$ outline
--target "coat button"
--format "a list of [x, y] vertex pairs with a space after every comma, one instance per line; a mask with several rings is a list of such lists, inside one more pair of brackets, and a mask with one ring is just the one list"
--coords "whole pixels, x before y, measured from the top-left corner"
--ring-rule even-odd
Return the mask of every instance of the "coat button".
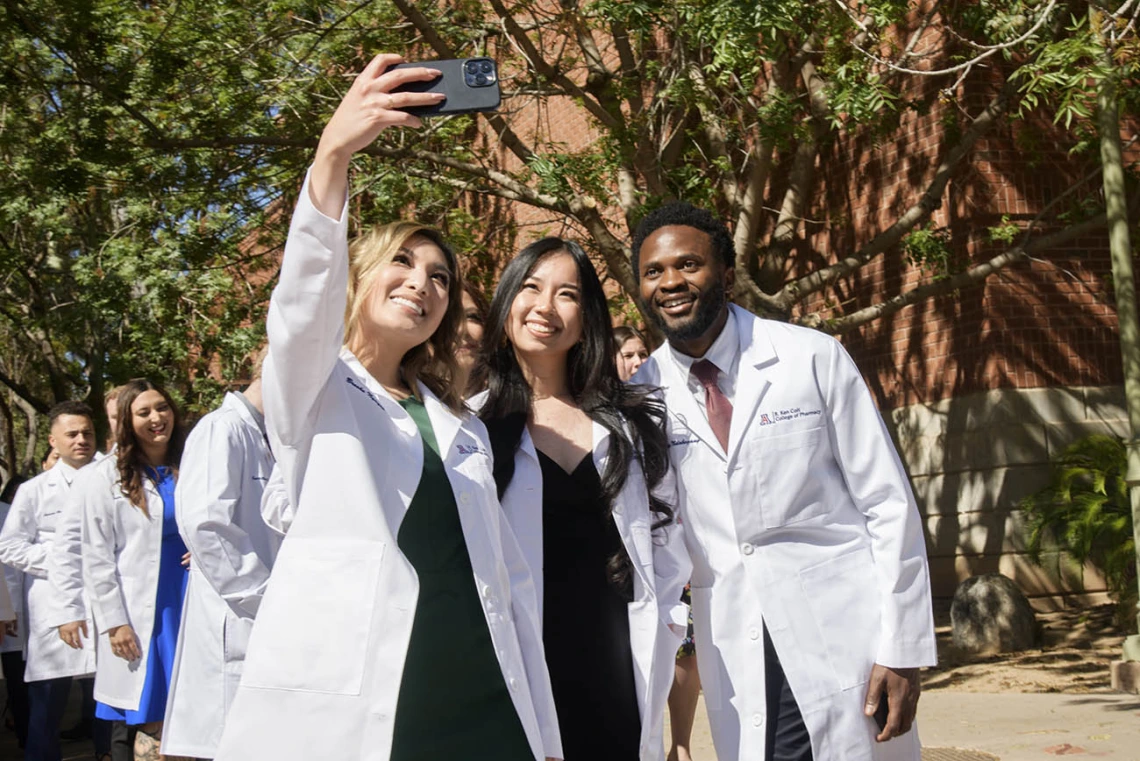
[[754, 551], [754, 547], [749, 543], [743, 543], [741, 549], [744, 555], [751, 555]]
[[760, 636], [760, 631], [756, 628], [751, 628], [749, 631], [749, 635], [752, 640], [757, 640]]
[[493, 593], [491, 588], [488, 584], [484, 584], [482, 588], [482, 594], [485, 599], [491, 599]]
[[518, 686], [518, 682], [517, 679], [513, 677], [509, 679], [509, 686], [511, 690], [517, 690]]
[[764, 722], [764, 718], [762, 714], [758, 713], [754, 713], [752, 718], [752, 722], [754, 727], [758, 727], [762, 726]]
[[470, 504], [471, 500], [469, 492], [463, 492], [460, 496], [460, 502], [464, 505]]

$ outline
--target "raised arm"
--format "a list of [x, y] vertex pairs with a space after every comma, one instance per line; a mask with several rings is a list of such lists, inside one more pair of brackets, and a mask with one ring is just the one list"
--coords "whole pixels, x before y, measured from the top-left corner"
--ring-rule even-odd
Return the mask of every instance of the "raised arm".
[[246, 453], [238, 431], [217, 416], [207, 416], [191, 433], [187, 440], [180, 466], [175, 503], [179, 530], [192, 556], [196, 567], [218, 594], [238, 612], [252, 619], [256, 614], [270, 571], [257, 553], [249, 534], [233, 520], [244, 489], [250, 487], [243, 475]]
[[435, 79], [439, 72], [425, 67], [385, 71], [402, 60], [399, 56], [383, 54], [375, 57], [355, 80], [323, 132], [315, 158], [295, 210], [283, 258], [279, 282], [272, 295], [267, 322], [269, 350], [263, 373], [267, 425], [274, 448], [281, 460], [292, 499], [299, 491], [298, 475], [312, 425], [317, 402], [335, 363], [343, 342], [348, 269], [347, 234], [348, 165], [353, 154], [370, 144], [388, 126], [419, 126], [419, 119], [405, 112], [392, 109], [436, 103], [441, 97], [428, 93], [390, 93], [395, 88], [405, 83]]

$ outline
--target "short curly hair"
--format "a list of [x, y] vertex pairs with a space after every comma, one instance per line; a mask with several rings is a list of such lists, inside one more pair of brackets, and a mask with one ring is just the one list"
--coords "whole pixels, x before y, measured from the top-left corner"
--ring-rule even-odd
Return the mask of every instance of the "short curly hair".
[[710, 212], [687, 203], [678, 201], [667, 204], [656, 209], [643, 219], [636, 228], [632, 242], [631, 263], [636, 283], [640, 281], [640, 269], [639, 264], [640, 250], [646, 238], [659, 229], [668, 226], [686, 226], [705, 232], [711, 240], [714, 253], [719, 256], [726, 269], [735, 267], [735, 251], [732, 237], [723, 221]]

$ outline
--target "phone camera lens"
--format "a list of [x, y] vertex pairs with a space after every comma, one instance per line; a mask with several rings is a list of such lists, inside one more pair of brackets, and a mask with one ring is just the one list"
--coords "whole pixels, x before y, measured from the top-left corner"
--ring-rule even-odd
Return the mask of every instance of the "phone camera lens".
[[490, 74], [493, 70], [493, 64], [489, 61], [483, 61], [481, 64], [481, 68], [482, 72], [486, 74]]
[[488, 78], [483, 74], [481, 73], [475, 76], [475, 81], [477, 85], [482, 86], [488, 84]]
[[468, 61], [465, 66], [466, 71], [471, 74], [476, 74], [479, 70], [479, 62], [473, 61]]

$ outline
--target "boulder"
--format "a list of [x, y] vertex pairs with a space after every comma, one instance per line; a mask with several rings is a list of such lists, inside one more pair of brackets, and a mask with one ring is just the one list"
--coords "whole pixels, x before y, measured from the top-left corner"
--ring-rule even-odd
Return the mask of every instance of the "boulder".
[[1039, 630], [1034, 612], [1025, 596], [1013, 581], [1001, 574], [991, 573], [971, 577], [958, 585], [953, 598], [951, 609], [952, 641], [960, 651], [976, 654], [1019, 651], [1033, 648], [1037, 641]]

